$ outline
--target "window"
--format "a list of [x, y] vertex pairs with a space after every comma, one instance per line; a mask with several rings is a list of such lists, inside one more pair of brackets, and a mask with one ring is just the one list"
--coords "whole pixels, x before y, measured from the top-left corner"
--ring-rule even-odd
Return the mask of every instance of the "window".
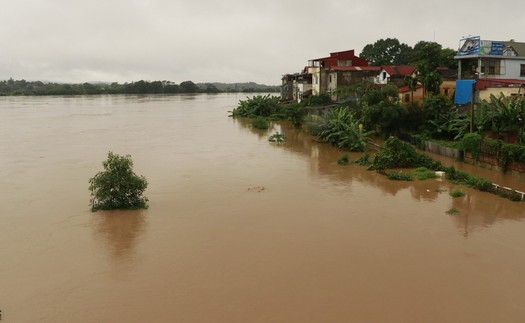
[[405, 94], [404, 97], [404, 102], [410, 102], [410, 94]]
[[525, 77], [525, 64], [521, 64], [520, 67], [520, 75], [521, 77]]
[[446, 88], [444, 90], [444, 95], [448, 97], [449, 95], [449, 90], [450, 89]]

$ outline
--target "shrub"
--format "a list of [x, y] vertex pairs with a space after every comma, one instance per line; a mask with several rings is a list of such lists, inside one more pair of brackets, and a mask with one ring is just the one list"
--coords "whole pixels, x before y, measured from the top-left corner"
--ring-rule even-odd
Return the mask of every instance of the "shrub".
[[462, 140], [462, 150], [465, 152], [470, 152], [476, 161], [479, 157], [480, 149], [481, 137], [479, 134], [475, 133], [469, 133], [464, 136]]
[[452, 208], [447, 211], [446, 212], [446, 213], [451, 215], [456, 214], [458, 214], [460, 211], [459, 210], [455, 208]]
[[349, 165], [349, 159], [348, 155], [344, 154], [346, 155], [343, 156], [339, 159], [338, 159], [337, 163], [340, 165], [345, 166]]
[[426, 155], [418, 153], [415, 148], [415, 147], [396, 138], [391, 136], [387, 140], [384, 146], [380, 148], [374, 159], [370, 169], [375, 170], [382, 170], [390, 168], [406, 168], [424, 166], [434, 170], [440, 170], [442, 167], [440, 163], [432, 160], [431, 158]]
[[449, 192], [449, 195], [455, 198], [461, 197], [465, 196], [465, 193], [459, 189], [454, 189], [453, 191]]
[[276, 113], [279, 108], [279, 103], [280, 97], [268, 95], [264, 96], [258, 95], [251, 98], [247, 98], [247, 100], [240, 100], [238, 106], [230, 112], [233, 117], [256, 117], [260, 116], [264, 117], [268, 117], [273, 114]]
[[525, 163], [525, 145], [506, 144], [502, 144], [500, 152], [500, 164], [504, 170], [502, 171], [507, 171], [509, 163], [514, 162], [518, 162]]
[[391, 171], [393, 172], [388, 172], [387, 175], [388, 179], [392, 180], [403, 181], [412, 181], [413, 179], [412, 174], [408, 173], [404, 173], [401, 171]]
[[269, 127], [269, 125], [267, 121], [264, 117], [258, 117], [252, 120], [252, 125], [254, 128], [261, 129], [268, 129]]
[[313, 106], [321, 106], [328, 105], [332, 103], [331, 95], [330, 94], [326, 92], [319, 93], [321, 94], [311, 96], [308, 101], [308, 105]]
[[358, 159], [353, 162], [357, 164], [363, 166], [367, 166], [371, 165], [370, 158], [370, 157], [367, 151], [366, 153], [362, 154], [364, 155], [358, 158]]
[[142, 195], [148, 184], [146, 180], [143, 176], [137, 176], [133, 171], [133, 162], [130, 155], [120, 156], [109, 151], [107, 160], [102, 163], [104, 171], [97, 173], [94, 177], [89, 180], [90, 185], [89, 188], [92, 197], [90, 201], [92, 211], [101, 210], [124, 209], [132, 209], [147, 208], [148, 199]]
[[335, 145], [342, 149], [352, 151], [365, 151], [369, 139], [368, 137], [374, 132], [368, 131], [364, 131], [363, 127], [355, 117], [353, 112], [349, 108], [344, 107], [340, 108], [328, 110], [320, 121], [318, 136], [320, 139]]
[[297, 104], [292, 104], [282, 105], [281, 107], [282, 115], [282, 119], [286, 119], [290, 121], [293, 125], [296, 128], [300, 128], [302, 124], [307, 112], [306, 107], [302, 104]]
[[276, 132], [270, 136], [268, 140], [271, 142], [283, 142], [285, 141], [285, 137], [282, 133]]
[[419, 167], [414, 170], [415, 175], [418, 180], [421, 180], [432, 179], [437, 177], [434, 171], [427, 169], [429, 168], [423, 167]]

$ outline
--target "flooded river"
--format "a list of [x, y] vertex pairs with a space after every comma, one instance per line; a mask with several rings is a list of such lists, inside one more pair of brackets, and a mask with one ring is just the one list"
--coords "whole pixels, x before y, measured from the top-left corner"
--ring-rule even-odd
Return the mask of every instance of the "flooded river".
[[[436, 189], [452, 190], [455, 186], [443, 180], [395, 182], [359, 166], [339, 166], [336, 162], [344, 153], [282, 123], [267, 131], [254, 130], [247, 122], [226, 117], [244, 95], [223, 94], [215, 95], [51, 97], [0, 97], [0, 306], [2, 322], [522, 322], [525, 315], [525, 205], [463, 187], [466, 196], [457, 199]], [[150, 208], [142, 211], [90, 212], [88, 179], [101, 170], [108, 151], [133, 157], [136, 173], [147, 177]], [[495, 182], [523, 185], [523, 178], [496, 173]], [[282, 131], [288, 139], [284, 144], [269, 143], [267, 137], [275, 131]], [[446, 214], [453, 207], [459, 214]]]

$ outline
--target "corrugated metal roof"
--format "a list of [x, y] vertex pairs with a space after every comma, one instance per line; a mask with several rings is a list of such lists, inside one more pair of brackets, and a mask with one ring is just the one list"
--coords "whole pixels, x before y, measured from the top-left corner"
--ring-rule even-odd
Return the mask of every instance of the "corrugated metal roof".
[[521, 86], [525, 85], [525, 80], [509, 79], [489, 79], [486, 78], [482, 79], [478, 79], [474, 81], [476, 81], [476, 85], [475, 86], [477, 90], [481, 90], [485, 89], [489, 87], [508, 87], [512, 86], [521, 85]]
[[505, 46], [509, 46], [511, 47], [517, 52], [518, 56], [523, 57], [525, 57], [525, 43], [519, 42], [510, 41], [506, 41], [505, 43], [504, 41]]

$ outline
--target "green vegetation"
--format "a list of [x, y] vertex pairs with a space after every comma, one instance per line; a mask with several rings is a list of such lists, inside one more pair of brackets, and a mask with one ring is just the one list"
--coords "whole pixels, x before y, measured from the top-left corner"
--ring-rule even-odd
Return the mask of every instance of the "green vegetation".
[[479, 157], [481, 140], [482, 139], [480, 135], [476, 133], [469, 133], [464, 136], [461, 143], [461, 148], [464, 152], [471, 153], [473, 157], [476, 161]]
[[252, 125], [254, 128], [261, 129], [268, 129], [269, 127], [268, 121], [263, 117], [256, 117], [256, 118], [252, 120]]
[[503, 168], [505, 172], [508, 168], [509, 163], [514, 162], [521, 163], [525, 163], [525, 145], [502, 144], [499, 152], [500, 160], [499, 159], [500, 164]]
[[433, 179], [437, 177], [435, 173], [436, 172], [428, 169], [429, 168], [423, 167], [419, 167], [414, 170], [415, 177], [419, 180], [422, 180]]
[[348, 166], [350, 163], [349, 158], [347, 154], [343, 155], [341, 158], [340, 157], [337, 161], [338, 164], [344, 166]]
[[455, 51], [447, 48], [443, 48], [440, 44], [433, 42], [421, 41], [416, 44], [413, 48], [406, 44], [400, 42], [395, 38], [379, 39], [375, 43], [366, 45], [361, 52], [360, 56], [368, 61], [370, 65], [376, 66], [385, 65], [409, 65], [436, 66], [444, 66], [452, 68], [457, 68], [457, 63], [454, 59]]
[[447, 214], [452, 215], [460, 213], [460, 211], [459, 210], [455, 208], [452, 208], [447, 211], [446, 212]]
[[413, 178], [412, 174], [403, 172], [404, 171], [392, 171], [390, 172], [386, 172], [387, 178], [391, 180], [404, 181], [412, 181], [413, 179]]
[[370, 136], [373, 132], [364, 130], [363, 126], [355, 116], [353, 112], [348, 108], [342, 107], [343, 108], [330, 109], [318, 120], [319, 124], [315, 127], [319, 130], [315, 135], [318, 135], [319, 139], [335, 145], [342, 149], [352, 151], [365, 151]]
[[306, 115], [306, 108], [304, 104], [281, 104], [279, 97], [268, 94], [269, 95], [260, 95], [254, 96], [245, 100], [240, 100], [238, 106], [231, 111], [231, 117], [242, 117], [251, 118], [264, 117], [273, 120], [289, 120], [295, 127], [300, 128]]
[[435, 192], [440, 193], [440, 194], [446, 191], [446, 189], [442, 187], [437, 187], [435, 190]]
[[168, 81], [153, 81], [151, 82], [142, 80], [135, 82], [121, 84], [117, 83], [81, 83], [77, 84], [57, 83], [46, 83], [39, 81], [13, 80], [12, 78], [8, 80], [0, 81], [0, 96], [13, 95], [84, 95], [107, 94], [165, 94], [188, 93], [208, 93], [231, 92], [278, 92], [280, 87], [260, 85], [253, 83], [240, 83], [234, 84], [212, 83], [206, 83], [196, 84], [191, 81], [185, 81], [179, 84]]
[[387, 139], [384, 146], [380, 148], [373, 161], [369, 169], [374, 170], [382, 170], [394, 168], [401, 168], [424, 167], [434, 170], [443, 170], [443, 167], [440, 162], [435, 161], [426, 155], [417, 152], [414, 146], [404, 142], [397, 138], [392, 136]]
[[449, 195], [455, 198], [461, 197], [465, 196], [465, 193], [459, 189], [455, 189], [450, 192], [449, 191]]
[[120, 156], [109, 151], [107, 160], [102, 163], [104, 171], [97, 173], [94, 177], [89, 180], [89, 188], [92, 197], [90, 201], [92, 211], [102, 210], [147, 208], [148, 199], [142, 195], [148, 185], [146, 179], [142, 176], [137, 176], [133, 171], [133, 162], [130, 155]]
[[268, 140], [271, 142], [276, 142], [280, 143], [285, 141], [285, 137], [282, 133], [276, 132], [270, 136]]
[[369, 152], [365, 152], [361, 157], [354, 161], [354, 163], [355, 163], [362, 166], [370, 166], [371, 164], [370, 157], [368, 153]]
[[252, 97], [245, 100], [240, 100], [238, 106], [231, 112], [231, 116], [236, 117], [246, 117], [250, 118], [261, 117], [269, 117], [277, 112], [279, 108], [279, 104], [280, 98], [276, 96], [267, 95], [263, 96], [261, 95], [257, 95]]

